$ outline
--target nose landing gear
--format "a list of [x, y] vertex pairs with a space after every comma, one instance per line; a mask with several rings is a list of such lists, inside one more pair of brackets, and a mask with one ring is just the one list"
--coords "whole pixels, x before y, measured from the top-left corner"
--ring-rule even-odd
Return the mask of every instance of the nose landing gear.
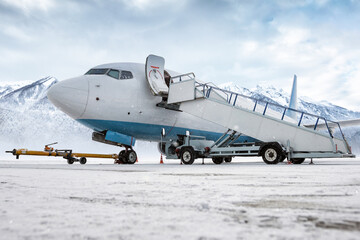
[[121, 164], [134, 164], [137, 160], [137, 155], [135, 151], [131, 148], [127, 147], [125, 147], [125, 150], [120, 151], [119, 155], [119, 159], [114, 161], [114, 163]]

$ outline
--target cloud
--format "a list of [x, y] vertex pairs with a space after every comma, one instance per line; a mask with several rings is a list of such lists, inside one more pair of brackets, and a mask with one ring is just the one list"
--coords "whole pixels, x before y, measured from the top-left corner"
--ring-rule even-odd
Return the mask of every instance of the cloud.
[[48, 11], [53, 7], [55, 6], [55, 2], [52, 0], [3, 0], [5, 4], [20, 9], [25, 13], [27, 14], [35, 10], [39, 10], [47, 12]]
[[23, 31], [19, 28], [14, 26], [9, 25], [11, 26], [4, 26], [1, 28], [2, 32], [2, 33], [15, 40], [27, 42], [31, 41], [33, 39], [31, 35]]
[[[7, 0], [0, 3], [0, 53], [10, 60], [0, 60], [0, 80], [34, 80], [46, 75], [52, 75], [60, 79], [80, 75], [91, 67], [102, 63], [127, 61], [144, 62], [147, 55], [151, 53], [165, 56], [167, 68], [182, 72], [194, 72], [201, 80], [218, 83], [233, 81], [246, 87], [253, 87], [264, 81], [289, 91], [293, 75], [297, 73], [299, 81], [299, 95], [306, 95], [317, 100], [325, 99], [341, 105], [360, 110], [360, 101], [356, 94], [360, 91], [359, 79], [360, 75], [360, 30], [358, 26], [360, 19], [360, 3], [356, 1], [269, 1], [207, 0], [187, 1], [163, 0], [158, 1], [140, 0], [131, 1], [123, 0], [112, 0], [108, 1], [92, 0], [74, 1], [36, 0], [32, 1], [20, 0], [11, 1]], [[20, 65], [23, 71], [17, 71]]]
[[121, 2], [125, 5], [131, 8], [132, 8], [143, 11], [151, 11], [156, 8], [172, 3], [176, 3], [178, 6], [178, 7], [186, 2], [186, 1], [167, 0], [159, 0], [155, 1], [151, 0], [130, 0], [132, 1], [126, 0], [122, 0]]

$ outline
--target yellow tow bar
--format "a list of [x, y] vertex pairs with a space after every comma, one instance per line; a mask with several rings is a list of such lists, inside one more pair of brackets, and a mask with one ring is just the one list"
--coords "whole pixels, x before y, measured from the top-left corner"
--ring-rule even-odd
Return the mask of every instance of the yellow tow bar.
[[55, 150], [51, 147], [48, 146], [52, 145], [57, 143], [54, 143], [52, 144], [45, 145], [44, 151], [37, 151], [25, 149], [14, 149], [11, 151], [6, 151], [6, 153], [11, 153], [16, 156], [16, 160], [17, 158], [18, 160], [20, 155], [44, 156], [62, 157], [66, 159], [67, 159], [68, 164], [72, 164], [75, 162], [79, 162], [84, 165], [87, 161], [86, 157], [91, 158], [113, 158], [116, 162], [119, 158], [118, 154], [103, 154], [81, 153], [73, 153], [72, 150], [68, 149], [55, 149]]

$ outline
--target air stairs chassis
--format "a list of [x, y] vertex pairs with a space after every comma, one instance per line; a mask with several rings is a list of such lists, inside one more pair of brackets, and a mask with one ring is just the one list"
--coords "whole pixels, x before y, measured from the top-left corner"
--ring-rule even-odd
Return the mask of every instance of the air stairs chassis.
[[[355, 157], [343, 134], [339, 123], [328, 120], [322, 117], [246, 96], [233, 92], [221, 89], [211, 85], [197, 82], [193, 73], [187, 75], [187, 80], [183, 81], [184, 76], [172, 77], [167, 104], [173, 104], [180, 105], [179, 110], [220, 125], [229, 129], [221, 138], [211, 144], [205, 138], [188, 135], [178, 137], [183, 138], [182, 145], [176, 148], [176, 153], [181, 159], [184, 149], [188, 149], [187, 156], [191, 155], [195, 159], [199, 157], [207, 157], [216, 158], [226, 159], [235, 156], [262, 156], [265, 162], [264, 156], [270, 145], [274, 147], [276, 153], [282, 155], [274, 163], [281, 161], [286, 158], [290, 161], [301, 163], [305, 158], [350, 158]], [[318, 131], [317, 126], [321, 120], [328, 126], [328, 122], [338, 127], [339, 137], [335, 137], [333, 131], [328, 127], [326, 133]], [[259, 142], [249, 143], [236, 143], [241, 133], [259, 140]], [[298, 122], [292, 122], [284, 115], [288, 111], [295, 112], [298, 116]], [[303, 125], [304, 120], [314, 119], [315, 123], [313, 128], [309, 128]], [[274, 114], [270, 108], [280, 110], [279, 114]], [[174, 158], [174, 152], [170, 152], [168, 158]], [[248, 101], [248, 106], [244, 107], [244, 101]]]
[[[276, 164], [283, 161], [287, 158], [291, 163], [300, 164], [307, 158], [333, 158], [356, 157], [353, 155], [338, 153], [316, 152], [311, 152], [295, 153], [277, 142], [248, 142], [236, 143], [236, 140], [242, 135], [234, 131], [229, 130], [216, 141], [208, 141], [204, 136], [184, 135], [179, 135], [178, 142], [184, 143], [183, 144], [173, 149], [173, 151], [169, 151], [169, 147], [172, 143], [168, 143], [165, 153], [167, 159], [181, 159], [184, 164], [192, 164], [196, 158], [212, 158], [214, 163], [219, 164], [223, 162], [231, 162], [232, 157], [252, 157], [261, 156], [266, 164]], [[266, 159], [265, 151], [269, 146], [279, 150], [280, 157], [271, 159]], [[183, 155], [183, 151], [184, 149], [189, 151], [191, 157], [186, 159]]]

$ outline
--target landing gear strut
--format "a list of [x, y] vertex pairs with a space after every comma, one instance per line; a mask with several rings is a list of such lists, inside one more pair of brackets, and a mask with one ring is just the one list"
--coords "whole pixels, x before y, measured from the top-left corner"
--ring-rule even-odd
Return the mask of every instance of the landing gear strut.
[[123, 164], [133, 164], [135, 163], [137, 159], [137, 155], [135, 151], [131, 148], [127, 147], [125, 147], [125, 150], [120, 151], [119, 155], [119, 159], [114, 161], [114, 163]]

